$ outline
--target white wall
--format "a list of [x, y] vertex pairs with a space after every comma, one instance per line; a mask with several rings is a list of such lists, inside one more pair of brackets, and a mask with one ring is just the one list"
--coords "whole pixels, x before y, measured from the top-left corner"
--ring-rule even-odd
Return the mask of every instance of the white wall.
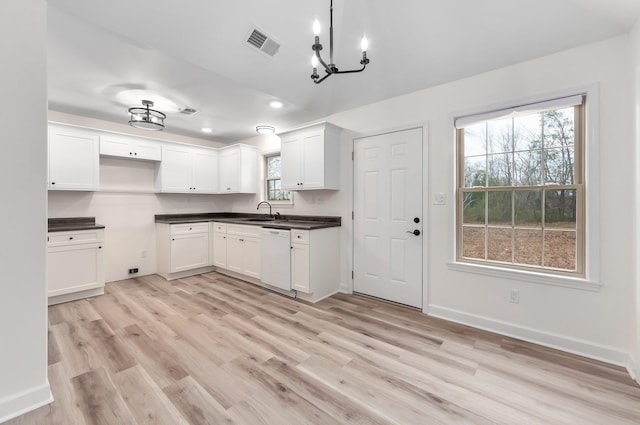
[[[48, 198], [49, 217], [81, 217], [92, 216], [96, 218], [96, 222], [105, 225], [104, 259], [105, 263], [105, 280], [109, 282], [129, 278], [128, 269], [137, 267], [139, 271], [138, 276], [156, 273], [156, 248], [154, 215], [159, 214], [205, 212], [223, 211], [227, 210], [225, 195], [154, 194], [154, 180], [156, 163], [124, 159], [100, 157], [100, 192], [49, 191]], [[127, 125], [49, 111], [48, 119], [52, 121], [127, 134], [197, 145], [213, 147], [225, 146], [223, 144], [162, 132], [152, 132], [134, 129]]]
[[[640, 254], [640, 21], [639, 19], [630, 35], [631, 36], [633, 55], [633, 67], [635, 87], [634, 93], [635, 97], [635, 168], [636, 172], [635, 187], [635, 253], [634, 257], [637, 259]], [[635, 296], [630, 298], [632, 302], [632, 318], [630, 352], [631, 352], [630, 369], [634, 370], [636, 380], [640, 383], [640, 262], [636, 260], [635, 280]]]
[[[633, 227], [635, 204], [627, 182], [635, 180], [634, 139], [630, 38], [624, 36], [574, 49], [330, 116], [327, 120], [348, 130], [343, 137], [341, 168], [343, 173], [341, 190], [336, 193], [297, 193], [292, 213], [338, 214], [343, 216], [343, 259], [351, 250], [350, 218], [352, 193], [351, 144], [353, 134], [374, 134], [427, 121], [429, 125], [429, 156], [424, 186], [428, 200], [435, 191], [447, 193], [448, 205], [435, 206], [428, 203], [428, 239], [424, 242], [428, 257], [425, 279], [425, 312], [624, 365], [628, 364], [631, 307], [629, 300], [633, 293], [635, 267]], [[446, 264], [452, 260], [454, 226], [453, 155], [454, 137], [451, 120], [453, 116], [548, 95], [594, 84], [599, 87], [599, 151], [590, 153], [599, 157], [600, 213], [596, 225], [600, 235], [601, 256], [599, 260], [601, 291], [594, 292], [450, 270]], [[342, 268], [341, 281], [350, 285], [351, 258]], [[520, 304], [509, 304], [510, 288], [520, 289]], [[247, 211], [255, 200], [246, 203], [234, 202], [232, 208]], [[253, 139], [257, 144], [269, 142]]]
[[47, 376], [46, 247], [46, 70], [46, 5], [44, 0], [5, 0], [0, 3], [0, 90], [3, 100], [0, 106], [0, 122], [4, 152], [0, 157], [0, 193], [2, 197], [0, 212], [0, 224], [2, 228], [0, 243], [0, 264], [2, 271], [0, 282], [0, 422], [49, 402], [51, 398]]

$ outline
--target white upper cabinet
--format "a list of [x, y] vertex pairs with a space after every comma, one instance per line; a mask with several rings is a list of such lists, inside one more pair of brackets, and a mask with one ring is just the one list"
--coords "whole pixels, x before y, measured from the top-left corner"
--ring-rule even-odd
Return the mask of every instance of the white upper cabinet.
[[78, 128], [50, 125], [48, 137], [48, 160], [49, 174], [48, 189], [53, 190], [72, 190], [99, 191], [99, 137], [97, 133], [92, 131]]
[[210, 194], [217, 193], [218, 189], [217, 177], [218, 155], [216, 150], [211, 149], [169, 144], [163, 144], [162, 149], [162, 160], [159, 167], [156, 181], [158, 191], [168, 193], [199, 193]]
[[283, 189], [292, 190], [339, 189], [339, 159], [340, 133], [341, 129], [328, 123], [324, 123], [286, 133], [280, 134], [281, 142], [282, 182]]
[[245, 145], [236, 145], [220, 149], [218, 158], [219, 168], [219, 193], [256, 193], [257, 189], [257, 152], [254, 147]]
[[119, 157], [143, 160], [156, 161], [161, 161], [161, 144], [156, 141], [140, 139], [114, 135], [100, 135], [100, 155]]

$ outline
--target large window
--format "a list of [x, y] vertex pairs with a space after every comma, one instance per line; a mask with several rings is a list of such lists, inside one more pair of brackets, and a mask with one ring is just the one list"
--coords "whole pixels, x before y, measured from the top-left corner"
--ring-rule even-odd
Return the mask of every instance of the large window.
[[456, 119], [458, 156], [457, 221], [457, 260], [515, 268], [532, 269], [538, 271], [585, 276], [585, 229], [584, 209], [585, 197], [583, 160], [584, 144], [584, 96], [575, 96], [533, 105]]
[[268, 201], [279, 201], [287, 203], [291, 203], [291, 192], [282, 190], [281, 181], [281, 159], [280, 154], [276, 154], [272, 155], [265, 156], [265, 167], [266, 197]]

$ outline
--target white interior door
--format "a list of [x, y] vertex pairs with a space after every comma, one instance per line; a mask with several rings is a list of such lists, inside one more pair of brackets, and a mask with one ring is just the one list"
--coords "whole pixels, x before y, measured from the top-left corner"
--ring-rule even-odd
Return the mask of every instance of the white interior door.
[[354, 291], [419, 308], [422, 308], [422, 251], [423, 247], [422, 174], [422, 148], [423, 132], [422, 127], [357, 139], [354, 143]]

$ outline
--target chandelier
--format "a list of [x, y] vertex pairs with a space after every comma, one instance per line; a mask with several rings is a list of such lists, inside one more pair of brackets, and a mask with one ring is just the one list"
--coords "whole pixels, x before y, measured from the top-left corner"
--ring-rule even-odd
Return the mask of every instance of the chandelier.
[[[356, 73], [364, 70], [369, 62], [366, 53], [368, 46], [368, 41], [364, 35], [361, 41], [362, 57], [360, 64], [363, 66], [359, 69], [347, 70], [340, 71], [336, 66], [333, 61], [333, 0], [330, 1], [330, 16], [329, 39], [330, 44], [329, 49], [329, 65], [321, 57], [320, 52], [323, 48], [322, 44], [320, 44], [319, 36], [320, 32], [320, 24], [318, 20], [315, 20], [313, 24], [313, 30], [315, 37], [315, 41], [311, 48], [315, 52], [311, 60], [313, 71], [311, 77], [316, 84], [322, 83], [325, 79], [334, 74]], [[326, 73], [322, 78], [318, 75], [317, 70], [319, 63], [323, 67]]]
[[130, 116], [129, 125], [136, 128], [151, 130], [162, 130], [165, 128], [164, 121], [166, 118], [166, 114], [150, 108], [155, 104], [151, 101], [147, 100], [142, 100], [141, 102], [144, 107], [133, 107], [128, 109]]

